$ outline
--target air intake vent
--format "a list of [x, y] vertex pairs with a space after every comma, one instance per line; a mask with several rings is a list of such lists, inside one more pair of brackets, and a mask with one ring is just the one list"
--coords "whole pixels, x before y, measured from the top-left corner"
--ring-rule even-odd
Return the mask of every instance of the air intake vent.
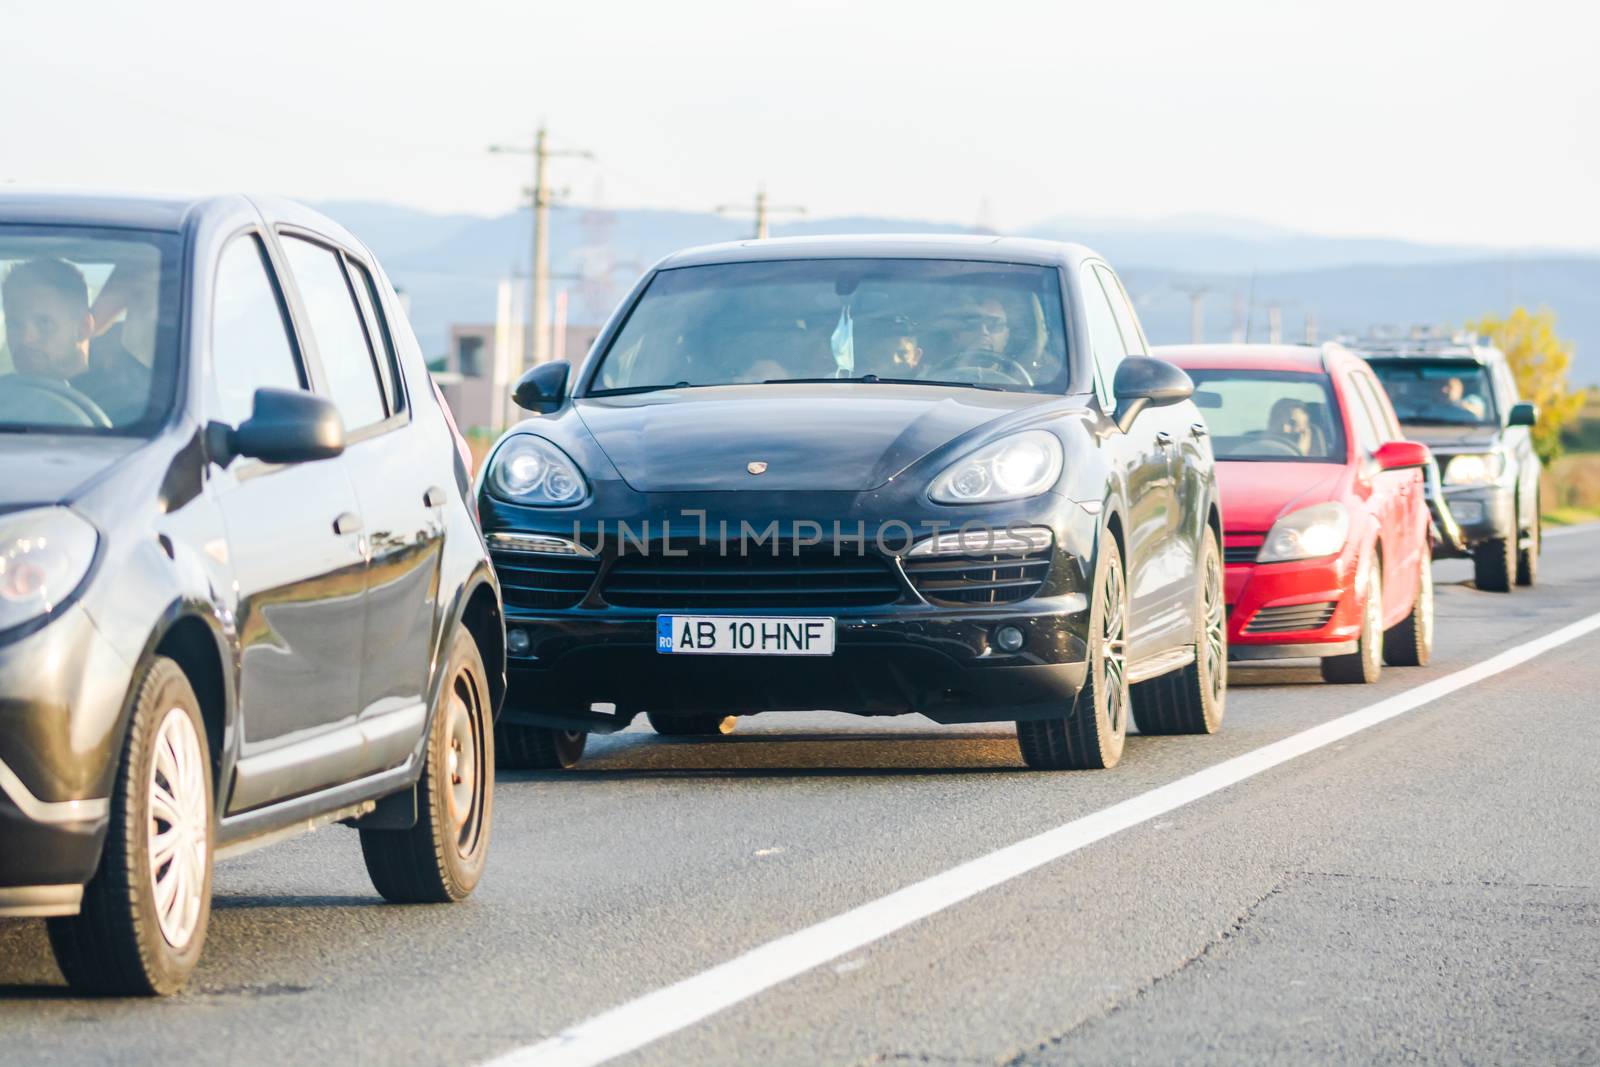
[[1036, 594], [1047, 576], [1051, 559], [1051, 550], [1047, 548], [1025, 555], [949, 556], [905, 559], [905, 571], [920, 594], [932, 602], [952, 604], [1001, 604], [1018, 602]]
[[1265, 608], [1257, 612], [1244, 629], [1244, 634], [1265, 634], [1316, 630], [1326, 625], [1334, 613], [1337, 602], [1321, 602], [1308, 604]]
[[535, 609], [557, 609], [574, 607], [584, 599], [599, 569], [599, 560], [591, 557], [547, 555], [496, 550], [491, 553], [491, 559], [501, 583], [503, 600], [509, 607]]
[[625, 557], [618, 560], [603, 582], [602, 596], [611, 605], [662, 610], [821, 609], [887, 605], [901, 599], [903, 588], [886, 562], [875, 554], [834, 553], [830, 550], [802, 551], [798, 556], [782, 545], [776, 557], [764, 548], [745, 556], [693, 549], [685, 558], [659, 555]]
[[1260, 550], [1260, 544], [1254, 545], [1230, 545], [1225, 547], [1223, 551], [1224, 560], [1226, 564], [1254, 563]]

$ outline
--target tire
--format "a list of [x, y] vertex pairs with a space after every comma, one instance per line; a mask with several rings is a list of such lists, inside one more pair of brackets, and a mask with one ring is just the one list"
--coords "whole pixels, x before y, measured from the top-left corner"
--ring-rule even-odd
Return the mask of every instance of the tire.
[[1375, 561], [1370, 570], [1368, 585], [1362, 604], [1362, 627], [1356, 652], [1350, 654], [1326, 657], [1321, 660], [1321, 673], [1324, 681], [1343, 684], [1373, 684], [1380, 678], [1384, 652], [1384, 630], [1382, 626], [1382, 584], [1381, 569]]
[[140, 679], [112, 794], [109, 825], [99, 866], [86, 887], [79, 916], [48, 919], [49, 940], [60, 968], [72, 990], [80, 994], [123, 996], [169, 995], [182, 988], [200, 958], [208, 927], [211, 896], [215, 817], [210, 747], [196, 696], [181, 668], [169, 658], [156, 657]]
[[1102, 532], [1090, 613], [1090, 637], [1084, 686], [1065, 717], [1016, 722], [1017, 736], [1022, 757], [1029, 767], [1041, 770], [1069, 770], [1111, 768], [1118, 762], [1123, 751], [1130, 702], [1126, 671], [1125, 637], [1128, 631], [1128, 599], [1126, 583], [1117, 545], [1108, 532]]
[[375, 889], [390, 903], [449, 903], [466, 898], [478, 884], [486, 862], [492, 824], [495, 761], [491, 701], [485, 669], [474, 638], [465, 627], [459, 627], [453, 642], [440, 698], [430, 729], [423, 772], [416, 786], [418, 821], [407, 830], [358, 829], [364, 862]]
[[1434, 626], [1434, 591], [1431, 552], [1425, 548], [1422, 555], [1417, 595], [1410, 612], [1403, 620], [1387, 631], [1384, 641], [1384, 656], [1387, 663], [1393, 666], [1426, 666], [1431, 657]]
[[1473, 551], [1475, 585], [1480, 590], [1489, 592], [1508, 593], [1512, 591], [1517, 568], [1518, 550], [1515, 537], [1491, 539], [1480, 544]]
[[1528, 544], [1526, 548], [1518, 547], [1515, 579], [1516, 585], [1524, 587], [1533, 587], [1537, 582], [1539, 556], [1542, 550], [1542, 518], [1536, 501], [1534, 521], [1528, 535]]
[[584, 753], [588, 735], [587, 731], [572, 731], [543, 727], [506, 723], [500, 723], [495, 730], [496, 758], [500, 767], [508, 769], [567, 769], [577, 764]]
[[665, 736], [683, 736], [706, 737], [724, 736], [733, 732], [737, 724], [737, 717], [712, 714], [679, 714], [646, 712], [647, 719], [657, 734]]
[[1220, 727], [1225, 711], [1227, 664], [1227, 620], [1221, 556], [1214, 533], [1208, 528], [1201, 547], [1200, 581], [1196, 586], [1195, 625], [1195, 660], [1184, 668], [1131, 687], [1132, 717], [1142, 735], [1214, 734]]

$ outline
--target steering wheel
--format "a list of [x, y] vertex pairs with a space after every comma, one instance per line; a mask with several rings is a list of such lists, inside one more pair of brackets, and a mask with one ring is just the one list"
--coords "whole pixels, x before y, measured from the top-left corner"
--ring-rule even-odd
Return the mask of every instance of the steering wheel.
[[54, 425], [108, 429], [112, 427], [112, 421], [98, 404], [66, 383], [51, 379], [19, 374], [11, 374], [0, 378], [0, 422], [50, 426]]
[[1003, 354], [981, 349], [959, 354], [941, 363], [930, 366], [926, 372], [929, 377], [973, 381], [980, 384], [1010, 384], [1032, 388], [1035, 383], [1030, 373], [1021, 363]]
[[1288, 456], [1302, 456], [1301, 452], [1289, 442], [1268, 432], [1259, 430], [1250, 432], [1244, 436], [1251, 447], [1263, 447], [1267, 452], [1281, 454]]

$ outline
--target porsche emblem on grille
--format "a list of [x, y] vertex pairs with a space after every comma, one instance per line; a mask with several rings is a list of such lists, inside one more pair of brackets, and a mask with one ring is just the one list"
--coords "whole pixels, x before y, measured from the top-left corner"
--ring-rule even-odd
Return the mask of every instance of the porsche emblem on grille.
[[754, 475], [760, 475], [766, 472], [768, 468], [768, 464], [764, 461], [752, 461], [748, 463], [746, 468], [749, 474]]

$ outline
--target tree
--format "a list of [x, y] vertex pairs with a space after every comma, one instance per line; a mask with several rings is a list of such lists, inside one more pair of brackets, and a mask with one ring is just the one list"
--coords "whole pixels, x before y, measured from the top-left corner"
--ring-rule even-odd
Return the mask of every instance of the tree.
[[1468, 328], [1487, 337], [1505, 353], [1522, 398], [1537, 404], [1540, 417], [1532, 432], [1533, 440], [1541, 459], [1547, 464], [1561, 453], [1560, 430], [1583, 408], [1584, 391], [1569, 389], [1567, 377], [1573, 354], [1573, 345], [1556, 335], [1556, 314], [1547, 307], [1532, 313], [1519, 305], [1506, 318], [1490, 315], [1468, 323]]

